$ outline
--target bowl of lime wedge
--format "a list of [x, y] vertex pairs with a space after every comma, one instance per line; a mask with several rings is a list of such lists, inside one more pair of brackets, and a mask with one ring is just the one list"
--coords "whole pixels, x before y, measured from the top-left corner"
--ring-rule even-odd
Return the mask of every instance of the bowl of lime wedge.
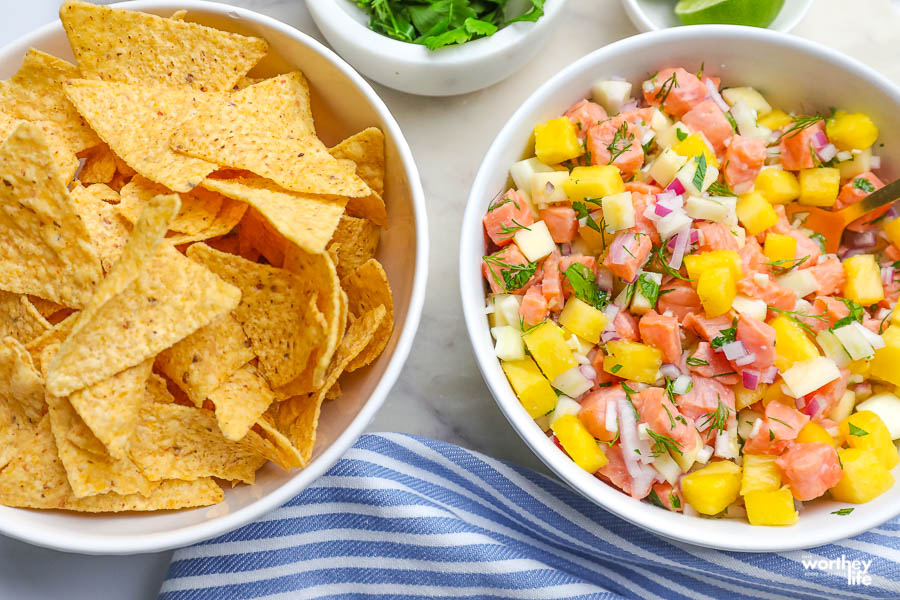
[[767, 28], [788, 33], [801, 22], [812, 4], [811, 0], [621, 0], [630, 19], [638, 29], [645, 32], [683, 25], [714, 24], [731, 24]]

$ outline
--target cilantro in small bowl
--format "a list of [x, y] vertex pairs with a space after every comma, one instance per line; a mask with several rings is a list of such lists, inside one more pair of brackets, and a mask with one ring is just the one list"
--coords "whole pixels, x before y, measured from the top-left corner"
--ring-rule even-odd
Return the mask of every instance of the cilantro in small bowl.
[[544, 15], [544, 0], [529, 0], [523, 5], [515, 0], [355, 0], [356, 4], [369, 15], [369, 28], [378, 33], [400, 41], [424, 45], [430, 50], [461, 44], [479, 38], [491, 36], [503, 27], [515, 22], [526, 21], [535, 22]]

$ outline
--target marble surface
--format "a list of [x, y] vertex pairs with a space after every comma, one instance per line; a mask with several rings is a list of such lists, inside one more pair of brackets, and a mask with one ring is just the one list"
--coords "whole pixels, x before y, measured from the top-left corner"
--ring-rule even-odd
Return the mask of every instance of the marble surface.
[[[637, 33], [617, 0], [569, 0], [566, 12], [543, 52], [510, 79], [480, 92], [449, 98], [421, 98], [375, 86], [398, 120], [414, 152], [423, 179], [428, 205], [432, 247], [428, 293], [422, 323], [411, 356], [390, 398], [372, 424], [370, 431], [402, 431], [446, 440], [521, 464], [545, 470], [511, 429], [495, 405], [478, 372], [465, 332], [458, 294], [458, 234], [467, 193], [483, 154], [504, 122], [535, 87], [571, 61], [610, 42]], [[0, 537], [0, 598], [34, 599], [41, 598], [93, 599], [98, 597], [154, 599], [169, 560], [169, 552], [129, 557], [87, 557], [48, 551]], [[900, 83], [900, 62], [896, 61], [896, 48], [900, 46], [900, 0], [816, 0], [810, 14], [793, 33], [831, 46], [863, 61]], [[0, 46], [56, 17], [58, 0], [6, 1], [0, 29]], [[321, 39], [302, 0], [224, 0], [267, 14]]]

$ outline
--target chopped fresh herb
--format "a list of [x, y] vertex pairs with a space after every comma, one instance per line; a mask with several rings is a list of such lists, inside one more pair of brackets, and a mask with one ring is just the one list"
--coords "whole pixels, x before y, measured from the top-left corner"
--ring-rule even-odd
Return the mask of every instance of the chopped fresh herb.
[[698, 79], [702, 79], [705, 69], [705, 61], [703, 61], [702, 60], [700, 69], [697, 73], [697, 77]]
[[572, 286], [576, 298], [585, 302], [598, 309], [603, 309], [608, 303], [608, 292], [599, 289], [595, 275], [591, 269], [580, 263], [575, 262], [565, 270], [563, 274]]
[[648, 301], [651, 307], [655, 307], [659, 295], [660, 285], [651, 277], [649, 273], [642, 273], [638, 279], [637, 284], [643, 297]]
[[664, 105], [669, 95], [673, 89], [679, 87], [677, 80], [676, 74], [674, 71], [671, 76], [662, 83], [659, 91], [655, 95], [661, 106]]
[[655, 490], [651, 489], [650, 493], [648, 496], [648, 500], [653, 504], [661, 508], [666, 508], [666, 507], [658, 496]]
[[[820, 121], [824, 121], [824, 116], [816, 114], [818, 115], [793, 117], [792, 120], [792, 125], [779, 136], [772, 144], [777, 144], [785, 137], [793, 137], [800, 133], [801, 131], [814, 125]], [[812, 156], [816, 156], [815, 151]]]
[[523, 265], [514, 265], [503, 261], [494, 256], [484, 256], [484, 261], [490, 265], [500, 267], [500, 272], [499, 276], [493, 268], [488, 268], [495, 281], [507, 291], [514, 291], [523, 287], [531, 278], [535, 274], [538, 264], [537, 262], [533, 262]]
[[708, 361], [691, 356], [686, 360], [686, 364], [690, 366], [707, 366], [709, 365]]
[[830, 512], [833, 514], [841, 516], [845, 516], [850, 514], [854, 511], [854, 507], [847, 507], [849, 508], [844, 508], [834, 511]]
[[732, 371], [733, 372], [728, 372], [716, 374], [712, 376], [713, 378], [724, 377], [737, 374], [736, 372]]
[[720, 330], [720, 335], [713, 338], [710, 343], [711, 348], [716, 349], [720, 348], [726, 344], [736, 340], [737, 330], [737, 318], [734, 318], [732, 322], [732, 327], [726, 329]]
[[769, 433], [769, 439], [770, 441], [774, 440], [775, 437], [773, 432], [770, 428]]
[[670, 289], [661, 290], [659, 291], [658, 296], [662, 296], [669, 293], [673, 292], [676, 290], [673, 288], [668, 288]]
[[696, 159], [697, 167], [693, 176], [692, 183], [696, 189], [702, 191], [703, 189], [703, 184], [705, 180], [707, 169], [707, 163], [705, 153], [701, 153]]
[[709, 425], [714, 430], [724, 431], [727, 423], [728, 417], [732, 409], [729, 408], [726, 404], [721, 401], [720, 395], [717, 400], [717, 408], [705, 414], [700, 418], [705, 418], [703, 425]]
[[669, 436], [655, 432], [651, 429], [647, 429], [648, 435], [654, 440], [653, 451], [654, 456], [667, 452], [676, 451], [679, 455], [683, 454], [682, 449], [682, 444]]
[[715, 196], [722, 196], [737, 197], [737, 194], [730, 190], [727, 185], [721, 182], [716, 181], [709, 187], [707, 191], [710, 195]]
[[810, 235], [810, 239], [817, 243], [823, 253], [826, 251], [826, 247], [825, 238], [823, 234], [817, 232]]
[[[614, 437], [613, 440], [609, 441], [601, 440], [597, 440], [598, 443], [608, 444], [606, 445], [611, 446], [619, 439], [619, 433], [618, 428]], [[601, 385], [597, 387], [603, 387], [605, 386]], [[607, 386], [609, 385], [608, 383]]]
[[654, 139], [649, 140], [647, 143], [642, 145], [642, 148], [645, 155], [649, 155], [651, 152], [652, 147]]
[[683, 141], [684, 140], [688, 137], [688, 133], [679, 128], [676, 128], [676, 136], [679, 141]]
[[571, 204], [576, 213], [576, 217], [579, 219], [585, 219], [586, 226], [600, 233], [603, 238], [603, 242], [605, 246], [605, 232], [603, 227], [597, 223], [590, 213], [590, 210], [587, 206], [586, 202], [580, 202], [576, 201]]
[[622, 385], [623, 390], [626, 394], [626, 398], [631, 405], [634, 413], [635, 419], [638, 419], [640, 416], [639, 412], [635, 406], [631, 396], [637, 392], [628, 385], [627, 383], [623, 382]]
[[505, 223], [501, 223], [501, 227], [499, 231], [501, 235], [509, 237], [513, 237], [517, 231], [522, 230], [526, 230], [530, 231], [530, 227], [523, 225], [513, 218], [511, 219], [512, 225]]
[[867, 193], [871, 193], [875, 191], [874, 185], [868, 180], [862, 177], [858, 177], [852, 180], [853, 187], [858, 189]]
[[597, 389], [598, 388], [602, 388], [611, 387], [612, 383], [610, 382], [602, 382], [604, 383], [600, 383], [596, 384]]
[[737, 132], [738, 128], [738, 126], [734, 118], [730, 112], [730, 111], [724, 113], [725, 116], [729, 122], [732, 128], [733, 132]]
[[681, 508], [681, 501], [679, 497], [674, 492], [670, 492], [670, 504], [672, 508]]
[[799, 318], [798, 315], [803, 318], [812, 318], [822, 320], [827, 320], [828, 317], [823, 314], [815, 315], [801, 313], [794, 311], [787, 311], [776, 308], [772, 306], [767, 306], [767, 309], [777, 313], [783, 315], [802, 329], [807, 333], [814, 336], [815, 333], [810, 326]]
[[870, 433], [852, 423], [848, 423], [849, 427], [849, 435], [860, 437], [866, 436]]
[[610, 368], [611, 373], [615, 374], [619, 372], [623, 366], [624, 365], [618, 364], [617, 364]]
[[769, 420], [777, 422], [789, 428], [789, 429], [793, 429], [794, 427], [784, 421], [774, 417], [769, 417]]
[[610, 157], [607, 164], [611, 164], [632, 146], [631, 145], [634, 140], [634, 134], [629, 132], [628, 127], [628, 123], [623, 121], [621, 125], [615, 132], [612, 140], [607, 147]]
[[810, 258], [810, 254], [801, 258], [793, 259], [784, 259], [767, 262], [765, 264], [773, 267], [779, 271], [779, 274], [783, 274], [800, 266]]
[[843, 302], [850, 312], [848, 316], [842, 318], [835, 322], [829, 329], [832, 331], [850, 324], [855, 321], [862, 323], [865, 316], [866, 315], [864, 307], [850, 299], [838, 297], [837, 299]]
[[[670, 422], [670, 430], [675, 429], [676, 423], [675, 425], [675, 420], [670, 411], [668, 407], [664, 404], [662, 404], [663, 407], [669, 418]], [[668, 388], [668, 384], [667, 386], [667, 393], [668, 391], [671, 395], [671, 392]]]
[[[678, 279], [685, 281], [691, 281], [689, 278], [685, 277], [677, 270], [669, 266], [668, 262], [665, 255], [665, 244], [660, 244], [660, 246], [653, 248], [651, 251], [654, 261], [663, 272]], [[668, 293], [666, 292], [661, 292], [660, 295], [663, 293]]]

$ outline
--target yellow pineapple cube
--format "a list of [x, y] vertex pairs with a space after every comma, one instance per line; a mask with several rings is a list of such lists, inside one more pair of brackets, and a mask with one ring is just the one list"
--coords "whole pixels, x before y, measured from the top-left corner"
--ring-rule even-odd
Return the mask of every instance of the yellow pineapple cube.
[[615, 165], [596, 165], [592, 166], [578, 166], [573, 168], [563, 186], [566, 194], [570, 202], [582, 202], [587, 199], [598, 200], [603, 197], [621, 193], [625, 191], [624, 183], [621, 176], [621, 171]]
[[788, 235], [774, 233], [770, 233], [766, 235], [763, 252], [770, 262], [785, 261], [790, 261], [794, 259], [796, 254], [797, 244], [796, 238]]
[[783, 315], [779, 315], [767, 323], [774, 328], [776, 333], [775, 347], [776, 351], [776, 365], [780, 371], [787, 371], [794, 363], [809, 360], [820, 356], [819, 350], [803, 330], [794, 322]]
[[900, 326], [896, 325], [892, 325], [883, 332], [882, 337], [886, 346], [875, 351], [875, 356], [869, 363], [869, 373], [873, 376], [896, 385], [900, 385], [900, 351]]
[[826, 167], [801, 170], [799, 175], [800, 189], [799, 203], [814, 206], [828, 207], [835, 205], [840, 189], [840, 171], [836, 168]]
[[841, 479], [831, 490], [832, 497], [837, 501], [858, 504], [867, 502], [882, 494], [894, 485], [894, 477], [879, 460], [876, 454], [872, 451], [859, 448], [846, 448], [838, 451], [839, 458], [843, 468], [843, 475]]
[[884, 225], [884, 231], [885, 233], [893, 244], [900, 248], [900, 217], [886, 222]]
[[839, 110], [835, 115], [826, 121], [826, 133], [828, 138], [838, 149], [848, 151], [853, 149], [864, 150], [872, 146], [878, 137], [878, 129], [867, 115], [859, 113], [847, 113]]
[[766, 200], [772, 204], [787, 204], [799, 198], [801, 190], [800, 185], [796, 177], [793, 173], [781, 169], [771, 168], [766, 168], [761, 170], [754, 183], [754, 189], [765, 197]]
[[819, 442], [828, 444], [834, 447], [835, 443], [834, 438], [818, 422], [810, 421], [801, 428], [796, 439], [797, 443], [808, 443]]
[[777, 456], [761, 454], [762, 455], [744, 454], [742, 468], [742, 476], [740, 494], [744, 495], [754, 492], [778, 490], [781, 486], [781, 478], [780, 471], [775, 463]]
[[574, 124], [566, 117], [560, 117], [535, 126], [534, 130], [535, 142], [535, 154], [542, 163], [550, 165], [558, 163], [578, 157], [584, 153], [584, 148], [578, 139]]
[[768, 128], [774, 131], [782, 128], [790, 124], [792, 121], [791, 117], [786, 113], [779, 109], [775, 109], [757, 119], [758, 124]]
[[662, 363], [662, 352], [656, 348], [640, 343], [622, 340], [608, 342], [606, 346], [608, 355], [604, 357], [603, 366], [604, 371], [625, 379], [650, 384], [656, 381], [658, 371]]
[[568, 331], [593, 344], [599, 343], [601, 334], [610, 320], [603, 312], [572, 295], [567, 302], [559, 317], [559, 324]]
[[555, 408], [557, 401], [557, 396], [549, 382], [543, 375], [532, 358], [526, 357], [525, 359], [508, 361], [501, 361], [501, 366], [520, 402], [532, 418], [536, 418], [545, 415]]
[[739, 411], [763, 399], [764, 396], [769, 386], [763, 383], [758, 384], [756, 390], [750, 390], [744, 387], [741, 382], [734, 386], [733, 390], [735, 395], [736, 410]]
[[762, 526], [784, 526], [796, 524], [799, 514], [796, 510], [792, 494], [789, 488], [786, 486], [779, 489], [767, 491], [758, 491], [750, 493], [744, 496], [745, 506], [748, 520], [751, 525]]
[[723, 266], [730, 269], [736, 282], [742, 275], [742, 269], [740, 256], [737, 252], [728, 250], [718, 250], [696, 254], [691, 254], [684, 257], [684, 262], [690, 278], [696, 283], [702, 271]]
[[551, 381], [577, 364], [570, 348], [567, 343], [563, 330], [552, 322], [546, 321], [523, 333], [523, 339], [528, 350], [541, 369], [545, 376]]
[[716, 461], [683, 477], [681, 483], [681, 489], [686, 501], [699, 513], [707, 515], [713, 515], [718, 514], [737, 499], [741, 486], [741, 468], [731, 461]]
[[900, 460], [897, 448], [892, 441], [890, 433], [883, 420], [875, 412], [864, 410], [852, 414], [841, 422], [839, 428], [841, 436], [850, 447], [871, 451], [876, 455], [883, 466], [889, 470], [896, 466]]
[[715, 153], [697, 132], [688, 136], [683, 140], [676, 143], [671, 147], [676, 153], [689, 159], [701, 155], [705, 155], [706, 163], [718, 169], [720, 164], [716, 158]]
[[842, 261], [846, 277], [843, 296], [865, 306], [881, 301], [884, 297], [884, 293], [880, 269], [874, 255], [870, 254], [852, 256]]
[[697, 292], [708, 318], [713, 318], [728, 312], [731, 307], [737, 293], [735, 280], [731, 270], [727, 267], [716, 267], [700, 272], [697, 284]]
[[590, 433], [577, 416], [572, 414], [567, 414], [552, 422], [551, 429], [566, 452], [578, 466], [590, 473], [594, 473], [600, 468], [608, 464], [608, 460], [597, 441]]
[[777, 224], [778, 216], [773, 207], [760, 192], [754, 191], [741, 196], [737, 203], [736, 210], [737, 217], [746, 230], [748, 235], [754, 236]]

